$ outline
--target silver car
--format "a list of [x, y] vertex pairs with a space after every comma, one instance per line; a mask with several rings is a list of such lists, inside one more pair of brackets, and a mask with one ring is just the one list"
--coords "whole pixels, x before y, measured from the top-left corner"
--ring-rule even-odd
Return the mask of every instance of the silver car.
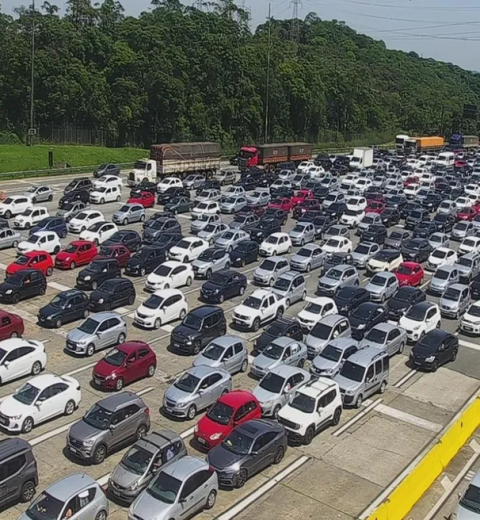
[[325, 260], [326, 254], [317, 244], [308, 244], [303, 247], [290, 258], [290, 265], [292, 269], [304, 272], [310, 272], [311, 269], [314, 269], [322, 266]]
[[448, 236], [444, 233], [438, 232], [434, 232], [428, 239], [428, 241], [432, 248], [435, 249], [439, 247], [444, 247], [448, 248], [450, 244], [450, 241]]
[[76, 354], [91, 356], [97, 351], [114, 345], [123, 344], [125, 341], [127, 333], [127, 324], [119, 314], [115, 312], [99, 312], [89, 317], [78, 327], [70, 331], [66, 338], [66, 348], [68, 352]]
[[8, 228], [0, 229], [0, 249], [11, 248], [11, 247], [16, 248], [22, 239], [21, 232]]
[[388, 323], [379, 323], [369, 330], [360, 343], [360, 348], [371, 346], [384, 350], [390, 356], [397, 354], [402, 354], [407, 343], [408, 339], [406, 331], [402, 328]]
[[206, 180], [205, 176], [204, 175], [196, 174], [191, 174], [186, 177], [183, 181], [183, 186], [187, 189], [192, 190], [197, 188], [203, 184]]
[[356, 232], [357, 235], [360, 235], [369, 228], [370, 225], [375, 224], [382, 224], [382, 220], [380, 215], [375, 213], [367, 213], [358, 225]]
[[66, 203], [63, 207], [56, 212], [56, 216], [63, 218], [67, 223], [73, 218], [84, 210], [90, 208], [90, 204], [87, 202], [83, 202], [79, 200], [78, 201], [74, 201]]
[[194, 201], [196, 204], [200, 202], [207, 202], [218, 201], [221, 199], [222, 195], [221, 191], [217, 189], [213, 188], [208, 188], [210, 189], [205, 189], [200, 192], [200, 194], [195, 197]]
[[319, 354], [313, 359], [310, 367], [310, 371], [314, 376], [319, 377], [319, 376], [332, 378], [339, 373], [346, 359], [359, 350], [358, 341], [352, 338], [341, 338], [333, 340], [327, 344], [320, 354]]
[[317, 322], [306, 338], [305, 342], [307, 346], [308, 357], [312, 359], [323, 351], [323, 350], [332, 340], [347, 337], [351, 337], [351, 329], [349, 321], [347, 317], [336, 314], [332, 314], [322, 318], [321, 320]]
[[298, 222], [289, 233], [289, 236], [293, 245], [298, 245], [303, 246], [307, 243], [314, 242], [315, 238], [315, 226], [310, 222]]
[[401, 230], [395, 229], [385, 238], [384, 247], [392, 249], [401, 249], [402, 245], [407, 241], [412, 238], [412, 233], [405, 230]]
[[430, 279], [428, 289], [432, 293], [437, 294], [441, 294], [450, 286], [459, 282], [460, 275], [459, 271], [455, 265], [453, 266], [444, 266], [440, 267], [435, 271]]
[[40, 185], [42, 186], [32, 186], [28, 191], [23, 194], [24, 196], [29, 197], [34, 204], [38, 202], [49, 202], [53, 200], [53, 190], [48, 186]]
[[451, 231], [451, 239], [454, 240], [461, 241], [470, 234], [473, 234], [474, 231], [474, 227], [472, 222], [465, 221], [461, 221], [456, 223], [453, 227]]
[[439, 306], [442, 316], [446, 316], [452, 318], [459, 319], [462, 314], [466, 312], [471, 302], [470, 289], [468, 285], [456, 283], [449, 286], [442, 295], [439, 301]]
[[438, 214], [450, 214], [455, 215], [457, 211], [457, 207], [455, 202], [451, 200], [445, 200], [440, 203], [440, 204], [437, 210]]
[[242, 210], [248, 203], [244, 195], [240, 195], [236, 196], [232, 196], [227, 198], [220, 203], [220, 211], [223, 213], [236, 213]]
[[369, 242], [360, 242], [351, 254], [352, 256], [354, 265], [359, 268], [365, 268], [368, 262], [381, 248], [378, 244]]
[[343, 237], [350, 238], [350, 230], [347, 226], [341, 225], [333, 225], [326, 230], [322, 238], [326, 240], [333, 237]]
[[459, 272], [460, 282], [468, 284], [480, 271], [480, 256], [478, 252], [472, 252], [467, 254], [460, 257], [457, 262], [454, 266], [456, 267]]
[[297, 173], [290, 181], [293, 187], [298, 189], [302, 187], [308, 180], [310, 180], [308, 175], [306, 174], [301, 174]]
[[385, 302], [389, 298], [395, 294], [399, 287], [399, 283], [397, 278], [394, 273], [388, 272], [381, 272], [374, 274], [365, 288], [370, 294], [371, 301], [380, 302]]
[[142, 205], [138, 204], [124, 204], [118, 210], [113, 213], [112, 217], [112, 221], [118, 224], [127, 225], [134, 222], [144, 222], [146, 217], [146, 213], [145, 209]]
[[221, 170], [221, 171], [215, 174], [214, 178], [219, 181], [222, 186], [228, 184], [233, 184], [236, 180], [236, 171], [234, 170]]
[[204, 509], [210, 509], [214, 507], [218, 491], [218, 479], [216, 471], [210, 468], [209, 463], [199, 458], [187, 455], [169, 465], [161, 470], [147, 488], [136, 499], [131, 506], [128, 513], [128, 520], [184, 520], [193, 516]]
[[262, 378], [271, 370], [282, 365], [288, 365], [303, 368], [307, 359], [307, 348], [305, 344], [297, 340], [286, 337], [279, 337], [270, 342], [266, 348], [256, 357], [255, 357], [251, 366], [251, 375], [257, 378]]
[[216, 214], [203, 214], [193, 221], [190, 226], [190, 231], [192, 234], [196, 234], [203, 230], [207, 225], [212, 224], [221, 223], [221, 219], [220, 215]]
[[107, 520], [109, 509], [108, 500], [100, 485], [96, 480], [84, 473], [74, 473], [57, 481], [36, 497], [29, 506], [26, 512], [22, 513], [18, 520], [27, 520], [45, 518], [52, 520], [63, 520], [68, 517], [68, 511], [71, 511], [72, 520]]
[[270, 201], [271, 197], [269, 190], [256, 189], [250, 194], [246, 195], [247, 203], [258, 206], [263, 206], [267, 205]]
[[198, 237], [203, 239], [207, 241], [212, 245], [217, 237], [223, 234], [229, 227], [225, 224], [221, 222], [209, 224], [201, 231], [197, 235]]
[[248, 352], [245, 340], [235, 336], [229, 336], [227, 335], [213, 340], [195, 360], [193, 364], [194, 367], [204, 365], [214, 368], [221, 368], [227, 371], [232, 375], [238, 372], [246, 372], [248, 368]]
[[225, 249], [213, 247], [207, 249], [201, 253], [197, 259], [192, 262], [192, 268], [196, 278], [203, 278], [210, 279], [214, 272], [224, 269], [229, 269], [231, 264], [229, 253]]
[[253, 393], [259, 402], [262, 410], [262, 416], [267, 417], [277, 417], [279, 411], [290, 399], [290, 398], [297, 389], [310, 381], [311, 376], [308, 372], [301, 368], [284, 364], [270, 370], [262, 379], [258, 385], [254, 388]]
[[285, 258], [277, 256], [273, 256], [263, 261], [254, 271], [253, 276], [253, 280], [256, 285], [265, 286], [273, 286], [278, 276], [289, 271], [290, 267], [288, 260]]
[[289, 271], [280, 275], [275, 282], [272, 288], [272, 292], [276, 294], [281, 298], [285, 298], [286, 305], [287, 309], [290, 305], [299, 301], [304, 301], [307, 295], [305, 279], [303, 274], [293, 271]]
[[359, 285], [359, 275], [357, 269], [351, 265], [339, 265], [331, 268], [319, 279], [317, 286], [317, 293], [321, 295], [333, 297], [338, 291], [338, 290], [347, 285]]
[[204, 410], [214, 403], [222, 395], [232, 390], [232, 381], [231, 374], [225, 370], [204, 365], [198, 365], [190, 368], [177, 378], [175, 382], [165, 391], [163, 399], [163, 409], [166, 414], [181, 418], [194, 419], [198, 411]]
[[225, 249], [230, 253], [236, 245], [241, 242], [250, 239], [250, 235], [246, 231], [235, 229], [228, 229], [223, 233], [216, 238], [214, 244], [217, 247]]
[[245, 190], [242, 186], [238, 186], [235, 185], [228, 187], [222, 194], [221, 200], [223, 201], [231, 197], [244, 196], [245, 198], [246, 194]]

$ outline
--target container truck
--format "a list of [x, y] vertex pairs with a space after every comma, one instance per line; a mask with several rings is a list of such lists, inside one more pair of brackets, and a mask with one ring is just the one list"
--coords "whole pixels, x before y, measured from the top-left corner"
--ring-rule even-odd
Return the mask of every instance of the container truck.
[[282, 163], [293, 162], [297, 165], [302, 161], [311, 159], [312, 155], [313, 145], [309, 143], [293, 142], [295, 143], [277, 143], [242, 147], [239, 152], [238, 164], [241, 170], [256, 166], [263, 166], [265, 170], [271, 170]]
[[410, 136], [402, 134], [400, 134], [396, 136], [395, 141], [395, 147], [398, 153], [399, 152], [403, 152], [404, 150], [405, 142], [409, 140], [410, 140]]
[[479, 138], [478, 136], [458, 134], [454, 134], [449, 138], [448, 148], [453, 150], [460, 149], [466, 150], [470, 149], [474, 149], [479, 147]]
[[179, 143], [157, 144], [152, 145], [150, 151], [150, 158], [137, 161], [128, 176], [128, 185], [133, 186], [145, 179], [151, 182], [157, 182], [167, 176], [175, 176], [183, 178], [190, 174], [204, 174], [207, 178], [211, 178], [216, 171], [220, 169], [221, 153], [221, 147], [219, 143], [207, 142], [197, 142], [193, 143]]
[[439, 136], [424, 136], [420, 137], [412, 137], [405, 141], [404, 152], [408, 154], [413, 153], [424, 153], [432, 151], [437, 151], [443, 149], [445, 145], [445, 141], [443, 137]]
[[352, 156], [350, 156], [349, 167], [350, 169], [365, 168], [370, 168], [373, 164], [373, 148], [367, 147], [361, 147], [359, 148], [355, 148]]

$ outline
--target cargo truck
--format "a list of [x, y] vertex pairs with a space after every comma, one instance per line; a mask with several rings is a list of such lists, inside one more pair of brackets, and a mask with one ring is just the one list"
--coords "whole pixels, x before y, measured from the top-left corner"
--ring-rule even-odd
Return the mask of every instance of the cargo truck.
[[420, 153], [425, 153], [433, 151], [438, 151], [444, 148], [445, 144], [444, 138], [440, 136], [423, 136], [421, 137], [412, 137], [405, 141], [404, 150], [405, 154]]
[[355, 148], [351, 157], [350, 155], [349, 167], [351, 170], [359, 168], [370, 168], [373, 164], [373, 148], [367, 147], [361, 147], [359, 148]]
[[297, 142], [295, 143], [284, 143], [268, 144], [242, 147], [239, 152], [238, 164], [241, 170], [256, 166], [263, 166], [266, 171], [273, 169], [282, 163], [293, 162], [297, 165], [301, 162], [312, 158], [312, 154], [313, 144]]
[[395, 147], [397, 151], [403, 153], [405, 144], [406, 141], [410, 140], [410, 136], [402, 134], [396, 136], [395, 141]]
[[150, 158], [137, 161], [128, 176], [128, 185], [132, 187], [143, 180], [154, 182], [158, 182], [163, 178], [167, 176], [175, 176], [183, 178], [191, 174], [204, 174], [206, 178], [210, 178], [220, 169], [221, 153], [221, 147], [219, 143], [207, 142], [197, 142], [193, 143], [179, 143], [157, 144], [152, 145], [150, 151]]
[[479, 147], [479, 138], [478, 136], [458, 134], [454, 134], [449, 138], [448, 149], [455, 150], [459, 149], [463, 150], [474, 149]]

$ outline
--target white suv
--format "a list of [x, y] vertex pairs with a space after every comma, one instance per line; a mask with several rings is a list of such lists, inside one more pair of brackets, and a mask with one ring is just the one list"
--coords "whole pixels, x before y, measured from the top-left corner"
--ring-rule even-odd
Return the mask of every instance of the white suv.
[[324, 377], [320, 377], [311, 381], [297, 390], [294, 394], [289, 403], [282, 407], [278, 414], [278, 420], [285, 428], [289, 438], [293, 441], [299, 441], [305, 444], [310, 444], [315, 434], [326, 426], [331, 425], [335, 426], [339, 423], [342, 412], [342, 400], [339, 386], [337, 382]]
[[286, 307], [285, 299], [278, 296], [273, 292], [263, 289], [258, 289], [246, 298], [244, 302], [236, 307], [233, 312], [233, 323], [242, 328], [250, 330], [257, 331], [261, 324], [275, 319], [279, 319], [282, 317]]
[[31, 199], [25, 196], [8, 196], [4, 201], [0, 203], [0, 216], [8, 219], [14, 216], [21, 214], [28, 209], [32, 208], [33, 206]]
[[56, 254], [61, 250], [62, 246], [60, 239], [56, 233], [52, 231], [37, 231], [31, 235], [28, 239], [19, 243], [17, 249], [18, 254], [23, 254], [34, 251], [44, 251], [51, 254]]

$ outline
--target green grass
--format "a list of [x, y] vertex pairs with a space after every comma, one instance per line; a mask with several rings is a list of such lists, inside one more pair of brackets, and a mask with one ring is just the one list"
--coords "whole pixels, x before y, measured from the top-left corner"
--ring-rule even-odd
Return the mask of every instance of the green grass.
[[140, 149], [128, 148], [111, 148], [91, 146], [62, 145], [37, 145], [30, 147], [23, 145], [0, 145], [0, 173], [9, 172], [16, 172], [38, 170], [46, 170], [49, 168], [48, 159], [48, 152], [51, 150], [54, 154], [54, 167], [67, 164], [73, 167], [93, 166], [108, 162], [119, 163], [132, 163], [138, 159], [148, 156], [148, 151]]

